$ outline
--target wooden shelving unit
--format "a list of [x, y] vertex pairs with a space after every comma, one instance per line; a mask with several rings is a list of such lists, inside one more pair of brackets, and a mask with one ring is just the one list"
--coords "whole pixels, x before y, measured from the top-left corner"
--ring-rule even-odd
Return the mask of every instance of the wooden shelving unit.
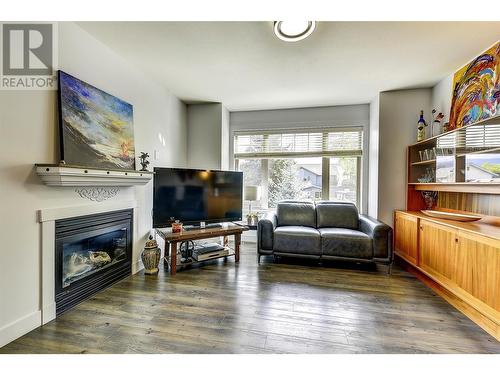
[[[500, 300], [497, 296], [500, 283], [500, 177], [485, 169], [484, 164], [466, 163], [468, 155], [500, 154], [500, 116], [495, 118], [445, 133], [408, 146], [407, 155], [407, 192], [406, 211], [396, 211], [394, 218], [394, 247], [397, 258], [403, 266], [459, 310], [500, 341]], [[461, 223], [454, 221], [429, 217], [420, 212], [426, 208], [422, 193], [427, 191], [437, 192], [437, 199], [434, 209], [455, 212], [482, 214], [481, 220], [470, 223]], [[480, 174], [475, 169], [476, 176], [491, 178], [490, 182], [478, 182], [479, 178], [475, 181], [467, 168], [479, 167], [485, 174]], [[442, 156], [450, 157], [448, 165], [437, 171]], [[436, 182], [436, 176], [443, 180], [454, 175], [454, 180], [447, 182]], [[421, 180], [424, 175], [433, 176], [433, 181], [425, 182]], [[425, 154], [431, 160], [421, 160], [421, 154]], [[430, 150], [426, 153], [419, 151]], [[492, 216], [489, 212], [496, 212]]]
[[[408, 146], [407, 157], [407, 210], [419, 210], [425, 207], [424, 201], [421, 195], [421, 191], [433, 191], [447, 193], [486, 194], [500, 195], [500, 178], [495, 178], [490, 182], [466, 181], [467, 168], [466, 161], [468, 155], [495, 154], [500, 154], [500, 116], [479, 122], [432, 137]], [[454, 181], [436, 182], [436, 176], [444, 170], [438, 171], [440, 157], [454, 157], [454, 164], [451, 177], [454, 173]], [[422, 160], [421, 155], [427, 149], [427, 156], [432, 158], [428, 160]], [[421, 181], [425, 175], [434, 177], [431, 181]]]

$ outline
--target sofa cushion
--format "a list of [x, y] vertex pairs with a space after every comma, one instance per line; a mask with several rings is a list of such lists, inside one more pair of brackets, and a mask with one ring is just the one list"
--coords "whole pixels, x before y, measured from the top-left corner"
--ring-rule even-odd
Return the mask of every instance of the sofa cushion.
[[274, 244], [273, 249], [278, 252], [314, 255], [321, 255], [320, 235], [319, 231], [313, 228], [301, 226], [282, 226], [276, 228], [274, 234]]
[[368, 259], [373, 258], [372, 239], [366, 234], [356, 230], [341, 228], [321, 228], [319, 230], [321, 237], [321, 241], [322, 255], [327, 256], [333, 256]]
[[286, 201], [278, 202], [277, 209], [277, 226], [297, 226], [316, 227], [316, 216], [314, 204], [311, 202]]
[[347, 202], [319, 202], [316, 204], [317, 226], [319, 228], [335, 228], [358, 229], [359, 216], [357, 208], [354, 204]]

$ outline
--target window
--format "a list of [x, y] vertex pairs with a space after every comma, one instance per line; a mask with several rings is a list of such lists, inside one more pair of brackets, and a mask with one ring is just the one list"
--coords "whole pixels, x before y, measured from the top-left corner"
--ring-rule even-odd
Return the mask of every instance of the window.
[[235, 168], [244, 172], [244, 184], [260, 186], [261, 195], [259, 201], [252, 203], [252, 210], [264, 210], [268, 208], [274, 208], [279, 201], [287, 199], [312, 200], [328, 199], [354, 202], [358, 207], [360, 203], [361, 173], [361, 163], [363, 139], [362, 128], [321, 128], [306, 131], [302, 130], [259, 131], [237, 132], [234, 137], [234, 150]]
[[329, 199], [339, 201], [349, 201], [355, 203], [359, 208], [360, 180], [360, 157], [344, 157], [332, 157], [329, 161]]

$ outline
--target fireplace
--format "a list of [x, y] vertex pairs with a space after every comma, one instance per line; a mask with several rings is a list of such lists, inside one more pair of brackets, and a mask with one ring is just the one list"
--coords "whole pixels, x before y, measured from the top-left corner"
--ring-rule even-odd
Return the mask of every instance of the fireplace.
[[55, 221], [55, 291], [56, 315], [59, 315], [90, 296], [131, 274], [132, 241], [133, 209], [123, 210], [65, 219]]

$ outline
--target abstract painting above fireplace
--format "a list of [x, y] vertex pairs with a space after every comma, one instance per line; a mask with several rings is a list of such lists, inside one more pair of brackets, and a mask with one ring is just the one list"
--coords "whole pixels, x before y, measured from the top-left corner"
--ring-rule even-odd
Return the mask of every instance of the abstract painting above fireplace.
[[133, 109], [132, 105], [60, 70], [58, 78], [59, 90], [59, 108], [61, 143], [61, 158], [66, 164], [91, 167], [135, 170], [135, 154], [133, 124]]
[[133, 211], [132, 209], [66, 219], [57, 220], [55, 224], [55, 285], [56, 315], [60, 314], [97, 292], [131, 274], [132, 235]]

